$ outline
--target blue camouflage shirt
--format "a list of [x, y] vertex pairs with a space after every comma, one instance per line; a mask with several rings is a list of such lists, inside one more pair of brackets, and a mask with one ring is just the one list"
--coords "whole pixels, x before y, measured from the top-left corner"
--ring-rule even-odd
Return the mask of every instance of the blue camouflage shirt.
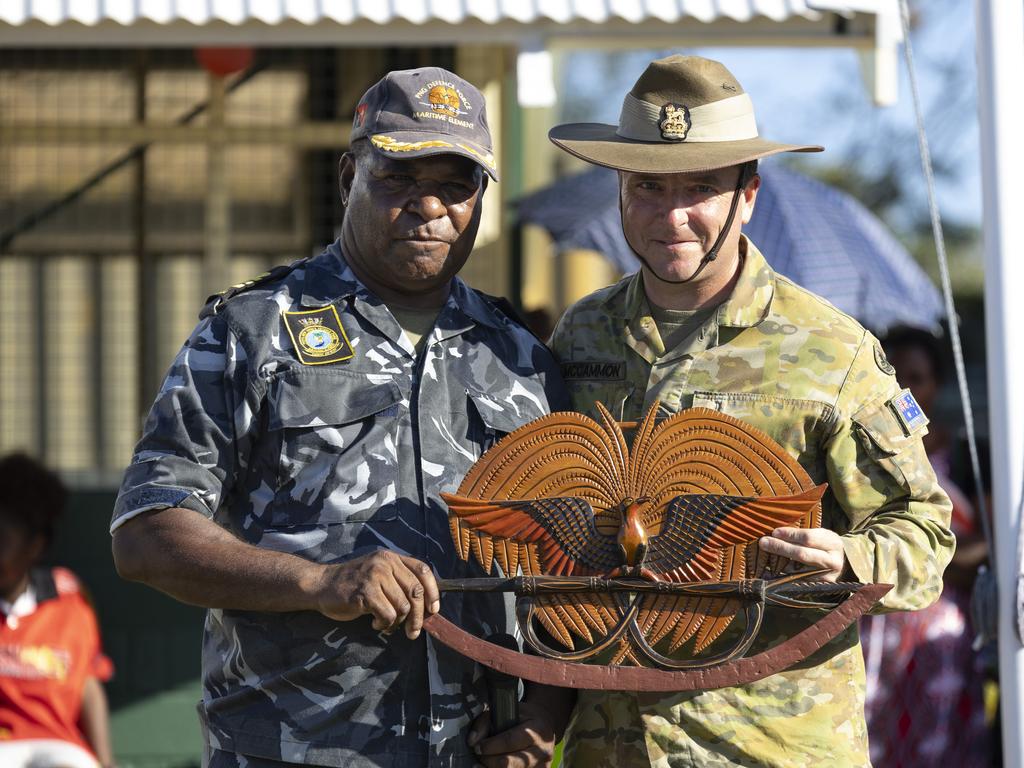
[[[458, 278], [419, 357], [386, 306], [357, 280], [335, 244], [319, 255], [208, 310], [172, 365], [152, 409], [117, 499], [111, 530], [147, 510], [181, 506], [203, 514], [251, 544], [330, 564], [384, 548], [422, 559], [441, 577], [481, 576], [480, 568], [457, 557], [440, 491], [454, 491], [472, 464], [496, 439], [543, 414], [568, 406], [561, 379], [546, 347]], [[372, 629], [370, 617], [339, 623], [314, 612], [279, 614], [212, 609], [207, 612], [203, 650], [203, 697], [198, 709], [212, 748], [295, 762], [327, 765], [462, 766], [476, 763], [465, 742], [467, 726], [487, 698], [482, 674], [474, 664], [423, 635], [412, 641], [399, 631], [384, 637]], [[335, 308], [352, 356], [326, 365], [303, 362], [282, 313]], [[494, 596], [444, 594], [441, 614], [479, 636], [511, 628], [510, 603]]]

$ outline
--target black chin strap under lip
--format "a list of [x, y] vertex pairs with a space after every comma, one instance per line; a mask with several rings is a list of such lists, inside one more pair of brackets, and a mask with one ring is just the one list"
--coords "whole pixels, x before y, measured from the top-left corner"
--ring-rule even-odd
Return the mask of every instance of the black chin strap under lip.
[[[664, 283], [678, 285], [689, 283], [699, 275], [709, 263], [716, 259], [727, 235], [731, 228], [738, 205], [739, 194], [743, 188], [744, 172], [744, 166], [741, 166], [729, 211], [726, 221], [719, 235], [709, 251], [704, 256], [694, 273], [688, 278], [681, 280], [668, 280], [657, 275], [645, 258], [636, 250], [626, 237], [627, 244], [640, 261], [657, 280]], [[620, 199], [620, 218], [622, 217], [621, 198]], [[625, 228], [623, 224], [623, 231], [625, 234]]]

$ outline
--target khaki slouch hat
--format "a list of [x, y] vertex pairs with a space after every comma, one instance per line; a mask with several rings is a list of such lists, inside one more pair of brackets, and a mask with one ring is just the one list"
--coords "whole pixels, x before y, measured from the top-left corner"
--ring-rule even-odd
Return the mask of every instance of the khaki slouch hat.
[[790, 145], [767, 140], [759, 137], [751, 98], [724, 65], [716, 61], [696, 56], [674, 55], [651, 63], [625, 98], [618, 125], [595, 123], [574, 123], [555, 126], [549, 133], [550, 140], [564, 150], [593, 164], [630, 172], [663, 173], [703, 172], [736, 165], [781, 152], [819, 152], [824, 148], [817, 145]]

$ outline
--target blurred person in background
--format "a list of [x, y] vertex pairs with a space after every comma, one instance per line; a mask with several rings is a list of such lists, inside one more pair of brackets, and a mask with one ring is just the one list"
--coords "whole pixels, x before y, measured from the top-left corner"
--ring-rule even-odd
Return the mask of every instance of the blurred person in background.
[[990, 765], [991, 740], [985, 716], [983, 694], [984, 677], [978, 655], [973, 649], [968, 607], [975, 573], [988, 554], [976, 510], [962, 489], [950, 478], [953, 474], [954, 441], [950, 427], [937, 419], [936, 403], [944, 383], [944, 352], [939, 339], [926, 330], [901, 326], [890, 331], [881, 342], [901, 386], [908, 387], [923, 410], [932, 420], [923, 444], [940, 483], [953, 502], [952, 528], [957, 538], [957, 549], [944, 575], [944, 589], [937, 603], [920, 611], [864, 617], [860, 627], [867, 677], [866, 709], [871, 759], [876, 765], [897, 768], [924, 768], [946, 762], [965, 767]]
[[15, 768], [106, 768], [113, 765], [106, 696], [102, 685], [112, 674], [111, 662], [102, 653], [96, 616], [76, 577], [68, 569], [36, 565], [53, 539], [55, 525], [66, 503], [66, 489], [55, 474], [24, 454], [11, 454], [0, 459], [0, 767]]

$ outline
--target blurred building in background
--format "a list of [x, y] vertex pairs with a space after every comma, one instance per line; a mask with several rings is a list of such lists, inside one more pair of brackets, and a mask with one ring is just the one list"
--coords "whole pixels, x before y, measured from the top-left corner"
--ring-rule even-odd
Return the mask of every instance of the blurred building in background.
[[[551, 181], [553, 170], [546, 134], [555, 95], [549, 51], [572, 45], [616, 47], [686, 46], [691, 44], [838, 45], [860, 47], [871, 72], [895, 68], [895, 31], [892, 15], [857, 12], [872, 3], [753, 0], [711, 5], [703, 0], [673, 0], [657, 13], [642, 0], [623, 0], [612, 14], [605, 3], [556, 1], [526, 5], [440, 3], [412, 0], [376, 10], [343, 0], [314, 5], [296, 2], [122, 3], [91, 0], [61, 5], [46, 0], [0, 1], [0, 450], [24, 447], [59, 469], [106, 482], [123, 467], [163, 372], [190, 328], [205, 297], [274, 266], [311, 254], [333, 239], [338, 218], [336, 170], [357, 98], [387, 70], [432, 64], [452, 68], [484, 91], [499, 150], [502, 183], [490, 188], [477, 251], [464, 272], [469, 282], [491, 293], [521, 295], [556, 312], [572, 296], [556, 295], [552, 276], [536, 264], [544, 242], [526, 243], [531, 269], [513, 276], [503, 220], [508, 202]], [[887, 79], [871, 79], [877, 97], [886, 98]], [[603, 274], [588, 282], [584, 265], [581, 291], [604, 282]]]
[[361, 3], [344, 0], [203, 1], [0, 0], [0, 452], [24, 449], [65, 474], [76, 494], [53, 556], [80, 573], [95, 595], [107, 647], [120, 673], [110, 686], [115, 746], [122, 766], [197, 765], [200, 741], [195, 713], [202, 613], [115, 578], [110, 562], [107, 525], [117, 483], [161, 379], [207, 296], [280, 264], [315, 253], [334, 238], [339, 221], [337, 170], [357, 98], [388, 70], [427, 65], [446, 66], [478, 85], [487, 98], [502, 182], [489, 188], [477, 250], [462, 275], [484, 291], [513, 296], [556, 317], [565, 304], [615, 277], [600, 257], [580, 253], [554, 261], [550, 241], [538, 227], [522, 233], [522, 260], [512, 260], [511, 202], [553, 181], [553, 153], [546, 139], [555, 100], [552, 54], [568, 49], [681, 48], [698, 45], [847, 46], [861, 50], [867, 86], [879, 103], [893, 99], [899, 27], [895, 0], [670, 0], [666, 2], [577, 0]]

